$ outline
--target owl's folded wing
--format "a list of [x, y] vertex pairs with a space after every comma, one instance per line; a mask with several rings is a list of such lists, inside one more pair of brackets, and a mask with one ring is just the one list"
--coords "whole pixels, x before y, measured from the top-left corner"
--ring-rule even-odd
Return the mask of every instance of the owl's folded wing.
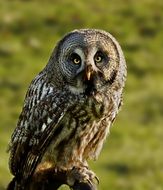
[[18, 125], [13, 134], [10, 145], [10, 167], [12, 174], [19, 178], [21, 175], [21, 179], [28, 179], [33, 173], [37, 165], [41, 159], [47, 147], [53, 138], [55, 138], [55, 133], [58, 133], [59, 127], [59, 122], [60, 122], [71, 105], [70, 101], [67, 101], [67, 97], [63, 94], [55, 93], [57, 94], [50, 94], [33, 107], [29, 113], [28, 105], [24, 107], [19, 119]]

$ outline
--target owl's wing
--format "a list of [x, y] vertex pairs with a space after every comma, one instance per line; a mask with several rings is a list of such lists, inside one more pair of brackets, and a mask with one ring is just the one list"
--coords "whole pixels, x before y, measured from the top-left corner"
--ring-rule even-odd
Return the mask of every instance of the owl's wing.
[[69, 108], [71, 104], [71, 100], [63, 93], [58, 92], [54, 92], [49, 94], [33, 106], [30, 109], [31, 101], [27, 101], [27, 102], [23, 109], [19, 119], [18, 125], [13, 134], [11, 139], [10, 148], [10, 168], [12, 173], [18, 178], [21, 176], [21, 179], [26, 179], [30, 177], [33, 173], [38, 163], [41, 159], [47, 147], [51, 141], [60, 130], [59, 123], [62, 119]]

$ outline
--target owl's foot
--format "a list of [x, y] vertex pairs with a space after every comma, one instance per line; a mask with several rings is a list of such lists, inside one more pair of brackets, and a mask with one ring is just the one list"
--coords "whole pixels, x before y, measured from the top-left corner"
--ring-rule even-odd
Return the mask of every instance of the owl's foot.
[[86, 183], [84, 184], [88, 183], [90, 186], [94, 187], [94, 188], [91, 189], [95, 189], [95, 186], [95, 185], [99, 183], [99, 180], [95, 173], [87, 168], [88, 167], [73, 167], [75, 168], [71, 168], [73, 169], [69, 171], [67, 175], [67, 182], [69, 186], [72, 186], [76, 183], [74, 182], [82, 183]]

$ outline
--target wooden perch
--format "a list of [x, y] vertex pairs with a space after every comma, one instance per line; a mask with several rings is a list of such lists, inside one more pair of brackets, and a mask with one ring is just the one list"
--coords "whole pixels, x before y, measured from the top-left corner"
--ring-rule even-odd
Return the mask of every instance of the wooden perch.
[[68, 185], [72, 190], [97, 190], [96, 186], [95, 184], [91, 184], [88, 182], [83, 182], [75, 181], [75, 182], [72, 187], [67, 184], [67, 172], [65, 171], [55, 172], [54, 169], [49, 169], [47, 170], [45, 172], [45, 170], [36, 174], [31, 178], [28, 181], [25, 186], [25, 188], [21, 187], [19, 188], [15, 188], [15, 179], [12, 180], [8, 186], [7, 190], [55, 190], [59, 189], [60, 186], [64, 184]]

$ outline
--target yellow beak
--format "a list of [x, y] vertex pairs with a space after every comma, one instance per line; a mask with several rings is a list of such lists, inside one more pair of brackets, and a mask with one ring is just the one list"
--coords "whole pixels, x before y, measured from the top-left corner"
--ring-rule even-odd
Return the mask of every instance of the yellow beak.
[[86, 79], [89, 81], [91, 78], [93, 71], [92, 66], [88, 65], [90, 66], [87, 66], [86, 71]]

